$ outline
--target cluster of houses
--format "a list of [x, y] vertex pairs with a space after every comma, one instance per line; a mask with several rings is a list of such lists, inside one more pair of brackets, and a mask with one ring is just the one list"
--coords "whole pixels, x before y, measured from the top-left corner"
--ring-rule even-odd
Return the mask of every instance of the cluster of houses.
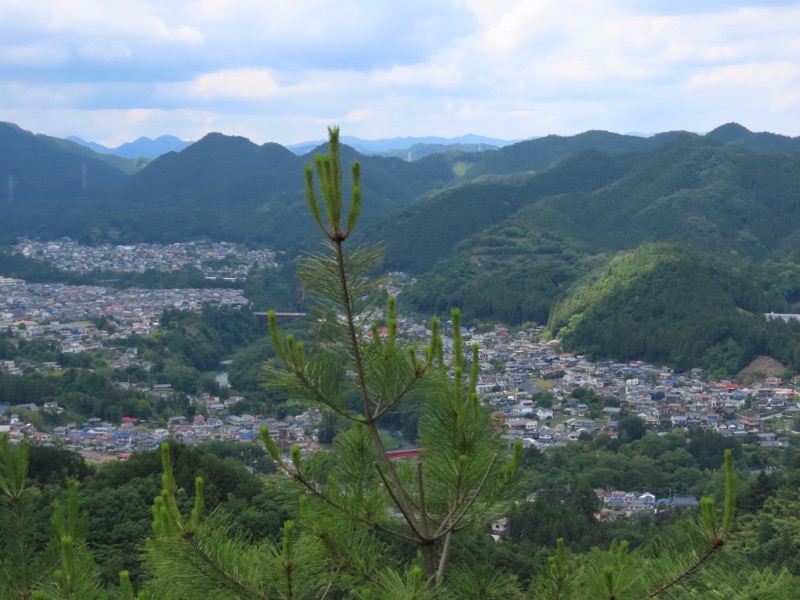
[[[752, 385], [707, 381], [700, 368], [679, 376], [667, 367], [657, 367], [637, 362], [590, 361], [583, 357], [561, 353], [557, 341], [541, 341], [541, 327], [513, 332], [499, 324], [489, 331], [461, 330], [465, 348], [453, 348], [453, 338], [444, 337], [445, 352], [471, 352], [470, 346], [477, 344], [480, 372], [478, 391], [494, 412], [496, 424], [509, 439], [520, 438], [525, 445], [545, 449], [604, 433], [616, 437], [621, 415], [638, 415], [650, 428], [671, 429], [706, 427], [730, 436], [755, 435], [763, 447], [779, 447], [785, 444], [784, 430], [790, 429], [800, 411], [798, 404], [799, 375], [786, 382], [774, 376]], [[16, 332], [28, 339], [46, 339], [65, 352], [78, 352], [106, 347], [111, 338], [152, 330], [165, 307], [197, 308], [207, 303], [243, 305], [247, 302], [238, 290], [119, 290], [81, 286], [39, 285], [4, 280], [0, 322], [18, 325], [21, 316], [29, 320]], [[197, 402], [204, 416], [166, 429], [166, 434], [182, 440], [218, 439], [249, 440], [239, 435], [250, 423], [261, 421], [255, 416], [238, 423], [238, 417], [226, 416], [236, 397], [223, 402], [209, 397]], [[160, 434], [132, 435], [143, 428], [127, 423], [123, 432], [120, 424], [106, 425], [132, 437], [136, 443], [113, 441], [105, 447], [144, 449], [158, 444]], [[56, 318], [78, 315], [109, 315], [123, 325], [113, 334], [99, 329], [87, 321], [63, 322]], [[399, 331], [409, 343], [423, 345], [431, 334], [424, 324], [400, 318]], [[149, 367], [138, 357], [135, 348], [116, 348], [112, 366], [119, 369], [134, 365]], [[286, 431], [287, 440], [302, 441], [314, 438], [313, 419], [296, 428], [291, 422]], [[533, 401], [536, 393], [542, 391], [534, 382], [549, 381], [551, 402], [544, 404]], [[604, 399], [602, 408], [591, 408], [580, 399], [586, 390]], [[33, 365], [3, 361], [0, 369], [16, 375]], [[153, 393], [173, 393], [166, 383]], [[58, 364], [44, 364], [35, 368], [58, 368]], [[82, 439], [97, 439], [84, 431]], [[57, 440], [66, 434], [52, 432]], [[77, 427], [67, 433], [77, 437]]]
[[34, 339], [60, 333], [63, 324], [93, 318], [112, 319], [117, 326], [116, 337], [126, 337], [133, 333], [146, 335], [158, 324], [158, 320], [166, 309], [198, 310], [207, 305], [216, 306], [243, 307], [249, 304], [241, 290], [224, 288], [192, 289], [121, 289], [98, 286], [77, 286], [57, 284], [35, 284], [5, 279], [0, 281], [0, 329], [12, 331], [29, 339]]
[[[654, 494], [648, 492], [608, 490], [598, 488], [594, 490], [601, 504], [599, 510], [593, 516], [598, 520], [611, 521], [621, 518], [628, 518], [649, 513], [655, 513], [668, 510], [683, 510], [695, 508], [699, 505], [698, 499], [690, 496], [678, 496], [657, 498]], [[497, 541], [504, 534], [508, 532], [509, 526], [509, 520], [506, 516], [491, 523], [491, 535]]]
[[[790, 387], [783, 387], [778, 378], [768, 378], [760, 384], [748, 386], [731, 383], [706, 383], [700, 377], [664, 379], [662, 370], [655, 374], [642, 374], [642, 366], [625, 365], [627, 379], [600, 380], [592, 376], [586, 378], [572, 369], [601, 374], [609, 368], [581, 361], [564, 365], [565, 374], [550, 391], [556, 402], [551, 406], [536, 406], [529, 391], [509, 391], [489, 394], [487, 399], [495, 408], [495, 416], [510, 438], [521, 438], [526, 445], [543, 449], [577, 440], [582, 434], [594, 437], [604, 432], [613, 438], [618, 435], [620, 414], [637, 415], [649, 428], [663, 430], [683, 430], [694, 427], [710, 428], [723, 435], [738, 437], [755, 436], [763, 447], [780, 447], [787, 444], [786, 434], [790, 432], [800, 411], [797, 389], [800, 379], [794, 377]], [[590, 406], [570, 394], [579, 388], [588, 388], [603, 399], [605, 406], [599, 411], [590, 412]]]
[[[559, 353], [558, 343], [540, 341], [541, 327], [512, 333], [500, 324], [487, 332], [463, 329], [464, 352], [471, 352], [470, 345], [477, 344], [480, 363], [479, 391], [488, 405], [492, 406], [497, 424], [508, 438], [521, 438], [526, 445], [544, 449], [602, 433], [617, 437], [620, 414], [637, 415], [651, 428], [676, 429], [707, 427], [726, 435], [739, 436], [756, 435], [764, 447], [776, 447], [783, 444], [783, 437], [774, 433], [790, 428], [795, 416], [800, 413], [797, 390], [800, 385], [800, 375], [785, 383], [775, 376], [750, 386], [729, 382], [707, 382], [699, 368], [685, 375], [677, 375], [669, 368], [635, 363], [592, 362], [582, 357]], [[32, 325], [23, 331], [31, 340], [40, 337], [56, 342], [63, 351], [80, 351], [103, 346], [111, 335], [85, 321], [63, 324]], [[400, 331], [411, 343], [424, 343], [430, 333], [423, 324], [401, 318]], [[222, 419], [237, 397], [223, 402], [209, 397], [197, 402], [206, 416]], [[120, 348], [112, 366], [117, 369], [137, 364], [147, 368], [134, 348]], [[549, 393], [553, 401], [541, 406], [532, 399], [541, 390], [532, 383], [534, 379], [551, 381]], [[576, 391], [579, 387], [605, 399], [602, 409], [592, 411]], [[2, 361], [0, 369], [17, 374], [31, 365]], [[455, 352], [452, 338], [444, 337], [445, 352]], [[155, 393], [171, 393], [170, 385], [164, 384]], [[58, 368], [55, 364], [42, 364], [38, 368]], [[174, 291], [189, 295], [191, 290]]]
[[630, 517], [638, 514], [658, 512], [671, 509], [676, 510], [694, 508], [699, 505], [698, 499], [690, 496], [678, 496], [657, 498], [651, 492], [623, 491], [610, 491], [599, 488], [594, 490], [602, 504], [600, 511], [595, 515], [598, 520], [612, 520], [622, 517]]
[[[537, 328], [511, 333], [502, 325], [487, 333], [464, 332], [465, 345], [478, 344], [481, 374], [478, 389], [486, 402], [495, 408], [495, 417], [509, 438], [520, 438], [527, 445], [542, 449], [575, 441], [583, 434], [595, 437], [602, 432], [617, 437], [620, 414], [639, 416], [648, 427], [662, 429], [710, 428], [722, 434], [740, 437], [756, 435], [764, 448], [785, 445], [785, 438], [774, 433], [790, 430], [799, 411], [800, 375], [786, 382], [777, 377], [767, 377], [757, 383], [746, 385], [728, 381], [709, 382], [700, 368], [678, 376], [671, 368], [646, 365], [639, 361], [624, 363], [605, 361], [590, 361], [583, 357], [560, 353], [556, 341], [543, 342], [538, 339], [542, 329]], [[552, 405], [542, 406], [533, 401], [534, 394], [542, 390], [530, 384], [532, 378], [551, 381]], [[590, 412], [590, 407], [572, 394], [579, 388], [588, 389], [593, 394], [604, 398], [604, 406], [601, 411]]]
[[[46, 342], [57, 351], [66, 354], [75, 354], [83, 352], [98, 351], [103, 349], [108, 341], [119, 337], [121, 333], [112, 334], [105, 330], [97, 327], [90, 321], [78, 321], [63, 323], [57, 322], [51, 322], [39, 324], [33, 321], [27, 321], [26, 327], [21, 334], [27, 340], [42, 340]], [[7, 313], [0, 315], [0, 330], [7, 330], [12, 325], [2, 326], [6, 323], [13, 322], [13, 316]], [[36, 368], [35, 364], [16, 365], [22, 368]], [[12, 327], [18, 327], [22, 321], [17, 321]]]
[[142, 273], [149, 270], [169, 272], [187, 268], [197, 269], [209, 277], [229, 279], [244, 279], [253, 269], [277, 266], [275, 252], [268, 249], [249, 250], [230, 242], [192, 241], [165, 245], [157, 244], [113, 245], [104, 244], [93, 246], [83, 245], [67, 238], [56, 241], [44, 242], [21, 239], [14, 248], [15, 252], [32, 259], [47, 262], [57, 269], [85, 274], [93, 272], [135, 272]]
[[[288, 448], [295, 444], [307, 449], [312, 448], [322, 415], [317, 409], [309, 409], [297, 416], [287, 416], [283, 419], [261, 418], [250, 415], [216, 417], [212, 416], [197, 415], [191, 419], [183, 416], [170, 417], [165, 427], [154, 427], [130, 417], [123, 417], [120, 423], [109, 423], [93, 417], [82, 424], [73, 423], [53, 428], [51, 432], [39, 431], [32, 425], [23, 421], [14, 411], [33, 411], [40, 410], [38, 406], [27, 404], [12, 407], [0, 406], [0, 433], [6, 433], [13, 441], [25, 438], [36, 444], [56, 444], [77, 451], [92, 459], [127, 459], [132, 452], [142, 452], [156, 450], [162, 441], [177, 441], [189, 445], [195, 445], [206, 441], [251, 442], [257, 440], [262, 427], [268, 428], [271, 437], [281, 447]], [[47, 403], [41, 410], [57, 411], [57, 403]]]

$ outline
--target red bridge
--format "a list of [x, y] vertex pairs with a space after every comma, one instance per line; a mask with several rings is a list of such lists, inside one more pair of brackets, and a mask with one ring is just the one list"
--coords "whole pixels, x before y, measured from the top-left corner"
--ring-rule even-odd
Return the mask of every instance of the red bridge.
[[419, 449], [407, 449], [405, 450], [400, 450], [387, 452], [388, 457], [391, 459], [397, 459], [420, 456], [421, 452]]

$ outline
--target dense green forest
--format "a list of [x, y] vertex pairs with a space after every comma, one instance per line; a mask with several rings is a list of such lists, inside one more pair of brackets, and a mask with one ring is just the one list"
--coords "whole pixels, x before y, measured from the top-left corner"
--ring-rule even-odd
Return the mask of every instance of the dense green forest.
[[631, 253], [621, 254], [602, 267], [588, 274], [573, 294], [556, 305], [550, 315], [549, 328], [569, 347], [592, 356], [638, 357], [684, 370], [701, 365], [723, 377], [734, 375], [758, 355], [771, 355], [792, 370], [800, 369], [799, 325], [798, 321], [768, 320], [763, 316], [766, 311], [789, 312], [788, 300], [795, 292], [781, 293], [781, 278], [792, 289], [796, 281], [796, 268], [787, 265], [785, 273], [771, 272], [768, 284], [762, 268], [746, 264], [739, 268], [687, 246], [657, 244], [641, 246]]
[[[758, 216], [748, 210], [748, 203], [769, 208], [761, 222], [781, 225], [775, 232], [797, 229], [792, 215], [777, 222], [769, 211], [785, 211], [792, 207], [798, 140], [770, 134], [754, 134], [732, 123], [701, 136], [678, 131], [645, 138], [594, 131], [570, 137], [549, 136], [479, 153], [448, 152], [434, 154], [410, 163], [399, 159], [363, 156], [343, 146], [343, 161], [360, 160], [364, 167], [363, 191], [367, 206], [362, 233], [372, 239], [390, 239], [395, 232], [386, 222], [371, 232], [373, 221], [388, 213], [402, 240], [404, 231], [414, 232], [419, 241], [431, 242], [443, 232], [457, 241], [503, 220], [521, 207], [547, 198], [556, 203], [561, 194], [598, 194], [608, 199], [603, 204], [610, 218], [636, 216], [631, 210], [645, 198], [663, 205], [675, 191], [714, 188], [731, 191], [730, 206], [742, 205], [735, 218]], [[94, 160], [113, 170], [105, 161], [111, 155], [99, 155], [68, 141], [33, 135], [7, 123], [0, 131], [1, 176], [15, 178], [15, 202], [3, 205], [2, 232], [9, 241], [20, 235], [53, 239], [64, 235], [90, 242], [177, 241], [202, 238], [263, 244], [276, 249], [302, 248], [314, 236], [310, 223], [302, 218], [303, 194], [302, 165], [310, 156], [298, 157], [274, 143], [259, 146], [241, 138], [212, 133], [179, 153], [167, 153], [132, 175], [121, 169], [106, 183], [93, 173]], [[450, 210], [443, 216], [463, 220], [456, 226], [432, 212], [430, 222], [440, 225], [434, 235], [417, 229], [421, 223], [413, 219], [421, 202], [430, 210], [437, 205], [465, 205], [483, 211], [467, 222], [472, 215]], [[582, 209], [576, 215], [590, 225], [602, 224], [593, 212]], [[409, 253], [389, 251], [389, 262], [407, 260]], [[90, 165], [86, 188], [81, 186], [80, 166]], [[419, 260], [431, 265], [430, 252], [422, 249]], [[431, 246], [433, 260], [442, 256], [442, 246]], [[650, 219], [642, 233], [649, 238], [654, 222]], [[762, 231], [753, 231], [760, 244]]]

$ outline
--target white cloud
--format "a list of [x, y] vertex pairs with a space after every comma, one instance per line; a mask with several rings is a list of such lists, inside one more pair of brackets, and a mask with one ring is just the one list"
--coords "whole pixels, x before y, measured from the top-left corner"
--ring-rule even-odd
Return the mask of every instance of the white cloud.
[[134, 40], [156, 43], [198, 43], [203, 41], [203, 35], [198, 29], [184, 21], [180, 12], [167, 9], [170, 4], [141, 0], [115, 0], [111, 2], [103, 0], [31, 0], [27, 2], [9, 2], [4, 0], [4, 9], [0, 15], [0, 28], [9, 30], [13, 35], [15, 31], [34, 36], [64, 36], [64, 40], [99, 39], [127, 37]]
[[103, 60], [111, 60], [119, 58], [130, 58], [133, 54], [133, 50], [129, 45], [117, 40], [93, 40], [81, 46], [79, 52], [81, 56], [92, 59]]
[[311, 102], [319, 106], [319, 95], [325, 93], [334, 98], [350, 88], [342, 83], [353, 78], [363, 81], [363, 76], [345, 72], [287, 73], [277, 73], [270, 69], [242, 68], [203, 73], [189, 81], [154, 85], [153, 98], [155, 102], [166, 102], [174, 106], [203, 106], [220, 108], [238, 106], [238, 110], [264, 110], [267, 102], [274, 107], [276, 101], [283, 101], [297, 106]]
[[255, 69], [238, 69], [221, 71], [202, 75], [187, 86], [190, 95], [208, 99], [215, 98], [267, 99], [280, 93], [281, 87], [273, 77], [270, 71]]
[[282, 3], [259, 0], [26, 0], [0, 0], [0, 120], [19, 113], [51, 127], [58, 121], [49, 115], [75, 111], [65, 125], [81, 136], [83, 129], [108, 127], [97, 139], [116, 137], [118, 122], [126, 130], [162, 126], [161, 133], [196, 132], [206, 127], [267, 141], [289, 142], [321, 137], [327, 124], [339, 122], [363, 137], [421, 134], [457, 135], [466, 131], [516, 138], [551, 133], [571, 133], [590, 128], [649, 131], [678, 128], [706, 130], [731, 119], [765, 130], [799, 134], [800, 46], [795, 30], [800, 18], [800, 3], [733, 0], [652, 0], [408, 0], [398, 3], [369, 0], [312, 0]]
[[563, 5], [555, 2], [543, 2], [539, 1], [527, 2], [523, 0], [504, 0], [498, 3], [485, 0], [470, 0], [468, 4], [478, 16], [483, 26], [480, 38], [481, 48], [490, 53], [505, 54], [514, 53], [524, 48], [528, 48], [562, 38], [565, 29], [570, 23], [563, 19]]
[[696, 89], [707, 88], [714, 88], [719, 89], [721, 86], [763, 88], [771, 87], [777, 89], [786, 84], [800, 84], [800, 68], [797, 64], [784, 61], [771, 63], [749, 63], [730, 65], [708, 69], [698, 73], [689, 80], [688, 87]]
[[32, 67], [54, 67], [65, 63], [69, 57], [69, 51], [64, 47], [59, 45], [47, 44], [32, 44], [26, 45], [0, 46], [0, 63], [8, 65], [16, 65]]
[[448, 88], [455, 86], [462, 80], [462, 74], [459, 66], [452, 64], [443, 65], [432, 63], [407, 66], [395, 66], [390, 69], [373, 72], [369, 77], [370, 84], [381, 88], [417, 88], [421, 87]]

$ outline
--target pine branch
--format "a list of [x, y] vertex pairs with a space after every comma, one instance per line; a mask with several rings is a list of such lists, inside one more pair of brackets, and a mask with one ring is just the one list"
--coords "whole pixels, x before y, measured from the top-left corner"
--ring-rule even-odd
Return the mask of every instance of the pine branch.
[[452, 518], [454, 511], [444, 519], [435, 535], [437, 539], [443, 535], [453, 530], [471, 509], [479, 497], [493, 470], [497, 457], [495, 454], [491, 459], [489, 467], [486, 470], [478, 487], [473, 493], [470, 499], [464, 505], [460, 513], [456, 518]]
[[436, 578], [438, 582], [442, 582], [445, 567], [449, 551], [450, 543], [454, 532], [451, 528], [444, 537], [444, 544], [440, 556], [439, 564], [437, 569]]
[[424, 368], [415, 372], [415, 378], [407, 383], [398, 393], [394, 399], [382, 406], [379, 401], [376, 407], [372, 418], [375, 423], [376, 422], [387, 413], [404, 400], [407, 394], [414, 388], [416, 383], [424, 376], [426, 369]]
[[669, 589], [678, 584], [692, 575], [705, 565], [711, 558], [721, 550], [724, 544], [724, 540], [718, 540], [711, 545], [700, 557], [680, 573], [676, 575], [658, 588], [647, 595], [648, 598], [655, 598], [661, 595]]
[[736, 500], [736, 477], [731, 450], [726, 448], [725, 453], [724, 471], [726, 480], [723, 524], [722, 530], [718, 532], [715, 519], [713, 501], [703, 498], [701, 504], [701, 509], [704, 521], [710, 537], [710, 545], [699, 557], [680, 572], [650, 593], [647, 597], [652, 598], [657, 597], [676, 585], [687, 579], [699, 570], [723, 549], [726, 543], [734, 515]]
[[429, 535], [428, 526], [428, 516], [425, 504], [425, 489], [423, 475], [423, 467], [422, 463], [417, 463], [416, 467], [417, 475], [418, 500], [419, 504], [420, 518], [423, 536], [427, 539]]
[[[324, 493], [320, 488], [319, 484], [305, 477], [297, 464], [288, 465], [273, 442], [266, 427], [262, 427], [261, 432], [262, 441], [267, 448], [270, 455], [277, 464], [279, 469], [287, 474], [313, 496], [338, 512], [363, 524], [410, 542], [417, 542], [419, 537], [410, 536], [391, 528], [385, 526], [375, 520], [353, 512], [346, 506], [338, 503], [329, 495]], [[387, 492], [392, 495], [391, 487], [378, 468], [379, 475], [387, 486]]]
[[[197, 583], [205, 593], [204, 598], [209, 593], [216, 598], [224, 590], [238, 598], [250, 600], [270, 600], [243, 582], [232, 572], [223, 567], [216, 556], [211, 554], [208, 547], [193, 536], [192, 538], [180, 538], [148, 540], [148, 548], [150, 555], [150, 565], [155, 561], [165, 560], [163, 572], [159, 569], [155, 574], [173, 590], [176, 586], [183, 588], [188, 584], [191, 590], [192, 583]], [[179, 560], [182, 568], [190, 561], [194, 577], [181, 577], [181, 573], [175, 569]], [[155, 549], [159, 545], [162, 553], [156, 554]], [[156, 579], [155, 584], [160, 584]]]
[[[383, 482], [388, 494], [389, 494], [397, 507], [402, 510], [403, 505], [395, 492], [392, 485], [378, 465], [375, 465], [380, 477]], [[427, 537], [417, 524], [416, 518], [414, 517], [410, 519], [406, 517], [406, 521], [414, 533], [416, 537], [408, 537], [406, 538], [412, 541], [419, 541], [423, 542], [427, 541]], [[404, 512], [404, 517], [406, 516]]]

